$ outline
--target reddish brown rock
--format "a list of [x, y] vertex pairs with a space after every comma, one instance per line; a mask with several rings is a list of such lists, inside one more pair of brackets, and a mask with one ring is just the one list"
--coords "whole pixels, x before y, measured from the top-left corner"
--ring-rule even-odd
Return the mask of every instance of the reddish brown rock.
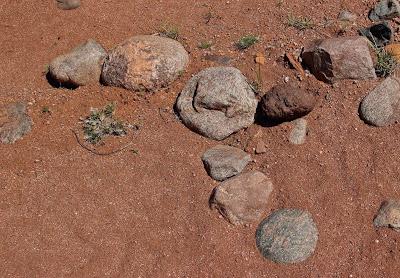
[[252, 171], [227, 180], [222, 183], [216, 188], [211, 199], [211, 207], [217, 209], [221, 214], [225, 218], [232, 224], [237, 225], [251, 223], [260, 219], [265, 211], [269, 196], [273, 189], [272, 183], [263, 173], [256, 171]]
[[159, 88], [168, 86], [173, 81], [184, 71], [189, 61], [189, 56], [183, 46], [178, 42], [168, 38], [156, 36], [150, 36], [136, 36], [127, 40], [112, 50], [106, 59], [103, 67], [102, 76], [102, 81], [107, 85], [121, 87], [134, 91], [153, 91]]
[[331, 38], [329, 39], [316, 41], [304, 49], [302, 56], [304, 62], [311, 70], [317, 79], [331, 83], [337, 80], [344, 79], [372, 79], [376, 77], [373, 61], [367, 39], [363, 37], [342, 37], [340, 38]]
[[314, 94], [295, 86], [291, 84], [284, 84], [282, 85], [278, 85], [272, 88], [271, 91], [264, 95], [261, 101], [261, 109], [263, 113], [267, 120], [280, 122], [293, 120], [304, 116], [311, 112], [314, 107], [316, 103], [316, 98]]

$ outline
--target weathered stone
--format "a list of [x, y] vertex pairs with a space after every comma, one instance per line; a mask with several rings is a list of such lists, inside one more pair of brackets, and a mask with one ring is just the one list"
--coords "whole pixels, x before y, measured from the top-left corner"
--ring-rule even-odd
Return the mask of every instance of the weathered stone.
[[304, 119], [301, 118], [296, 120], [293, 123], [294, 125], [292, 130], [289, 136], [289, 141], [293, 144], [297, 145], [304, 144], [307, 133], [307, 121]]
[[267, 152], [267, 149], [264, 142], [260, 140], [258, 141], [257, 141], [255, 149], [255, 153], [258, 154], [262, 154]]
[[351, 37], [331, 38], [329, 39], [316, 41], [311, 45], [305, 48], [302, 57], [304, 62], [310, 69], [317, 79], [330, 83], [342, 79], [359, 79], [363, 80], [376, 78], [376, 76], [373, 61], [367, 39], [360, 36], [358, 37]]
[[209, 175], [215, 180], [222, 181], [226, 179], [241, 173], [246, 166], [251, 160], [251, 156], [242, 150], [234, 147], [223, 145], [218, 145], [206, 151], [202, 156], [202, 160]]
[[383, 202], [374, 220], [374, 225], [376, 228], [387, 227], [395, 229], [396, 231], [400, 231], [400, 201], [398, 200], [389, 200]]
[[382, 47], [390, 43], [392, 39], [392, 35], [393, 31], [388, 22], [383, 22], [371, 26], [367, 28], [363, 28], [359, 30], [359, 33], [364, 36], [368, 38], [372, 43], [374, 45], [377, 47]]
[[378, 3], [377, 3], [375, 7], [370, 11], [368, 16], [370, 20], [375, 21], [377, 21], [387, 19], [391, 19], [399, 16], [400, 14], [400, 6], [398, 1], [394, 0], [383, 0]]
[[295, 86], [291, 84], [285, 84], [281, 85], [278, 85], [272, 88], [271, 91], [264, 95], [261, 101], [261, 110], [263, 114], [267, 119], [267, 120], [280, 122], [293, 120], [304, 116], [311, 112], [314, 107], [316, 103], [316, 98], [314, 94]]
[[127, 40], [112, 50], [106, 59], [103, 67], [102, 80], [106, 85], [121, 87], [134, 91], [148, 91], [152, 92], [162, 87], [166, 87], [178, 77], [185, 69], [189, 61], [189, 55], [181, 44], [175, 40], [158, 36], [142, 35], [144, 36], [135, 36]]
[[360, 105], [360, 117], [368, 124], [380, 127], [382, 126], [386, 126], [393, 123], [399, 119], [400, 115], [399, 101], [400, 99], [400, 80], [396, 78], [392, 77], [388, 77], [363, 99]]
[[338, 19], [342, 21], [346, 21], [353, 22], [357, 20], [357, 15], [354, 14], [346, 10], [343, 10], [339, 13], [338, 18]]
[[49, 73], [50, 77], [54, 82], [58, 82], [62, 86], [82, 86], [99, 82], [103, 63], [107, 54], [103, 47], [93, 40], [89, 40], [75, 48], [69, 53], [60, 56], [51, 61], [49, 68]]
[[57, 6], [59, 9], [68, 10], [75, 9], [79, 7], [81, 5], [80, 0], [56, 0], [57, 4]]
[[296, 263], [306, 260], [314, 251], [316, 247], [318, 239], [318, 230], [310, 214], [306, 211], [298, 209], [282, 209], [274, 212], [259, 224], [256, 234], [256, 243], [259, 250], [263, 256], [277, 263]]
[[25, 104], [21, 103], [13, 103], [6, 106], [0, 106], [0, 142], [10, 144], [21, 138], [23, 136], [31, 131], [32, 122], [30, 118], [26, 112], [26, 108]]
[[263, 173], [256, 171], [246, 173], [236, 176], [221, 183], [214, 191], [211, 200], [211, 207], [217, 209], [226, 220], [235, 225], [248, 224], [258, 220], [265, 211], [269, 196], [273, 189], [272, 183]]
[[246, 79], [238, 69], [230, 67], [215, 67], [203, 70], [192, 78], [188, 83], [177, 99], [176, 106], [177, 111], [184, 124], [192, 130], [204, 136], [217, 140], [221, 140], [238, 131], [249, 126], [254, 122], [254, 118], [257, 107], [257, 101], [253, 91]]

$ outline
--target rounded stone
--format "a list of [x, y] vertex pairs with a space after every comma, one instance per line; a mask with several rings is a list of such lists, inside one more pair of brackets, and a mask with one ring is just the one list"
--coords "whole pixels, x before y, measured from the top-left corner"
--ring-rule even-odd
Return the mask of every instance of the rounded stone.
[[110, 52], [104, 63], [102, 73], [102, 80], [104, 84], [123, 88], [134, 91], [152, 91], [167, 86], [178, 77], [185, 69], [189, 61], [188, 53], [180, 43], [174, 40], [159, 36], [144, 35], [140, 36], [135, 36], [127, 40], [112, 50]]
[[212, 67], [204, 70], [200, 72], [191, 79], [178, 97], [176, 104], [176, 109], [183, 123], [192, 130], [206, 137], [217, 140], [222, 140], [234, 133], [253, 124], [257, 106], [257, 102], [254, 92], [244, 76], [238, 69], [231, 67]]
[[274, 212], [259, 224], [256, 234], [256, 243], [259, 250], [264, 257], [278, 263], [297, 263], [306, 260], [314, 251], [316, 247], [318, 239], [318, 230], [310, 214], [306, 211], [298, 209], [282, 209]]

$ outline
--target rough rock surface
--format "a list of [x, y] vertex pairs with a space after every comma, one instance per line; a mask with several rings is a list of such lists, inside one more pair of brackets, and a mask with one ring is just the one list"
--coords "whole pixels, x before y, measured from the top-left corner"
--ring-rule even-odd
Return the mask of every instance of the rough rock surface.
[[21, 138], [23, 136], [31, 131], [32, 122], [30, 118], [26, 112], [26, 108], [25, 104], [21, 103], [13, 103], [6, 106], [0, 106], [0, 142], [10, 144]]
[[393, 123], [399, 119], [400, 113], [399, 105], [400, 95], [400, 80], [396, 78], [392, 77], [388, 77], [381, 83], [363, 99], [360, 105], [360, 117], [368, 124], [380, 127], [382, 126], [386, 126]]
[[166, 87], [180, 75], [185, 69], [189, 62], [189, 58], [188, 54], [182, 45], [178, 42], [168, 38], [157, 36], [144, 35], [142, 36], [135, 36], [127, 40], [112, 50], [106, 59], [103, 68], [102, 77], [102, 81], [107, 85], [119, 87], [134, 91], [153, 91], [162, 87]]
[[292, 144], [299, 145], [304, 143], [306, 138], [307, 132], [307, 121], [304, 119], [301, 118], [296, 120], [293, 123], [294, 125], [292, 130], [289, 136], [289, 140]]
[[359, 79], [363, 80], [376, 78], [376, 76], [373, 61], [367, 39], [363, 37], [359, 36], [357, 37], [348, 37], [332, 38], [324, 40], [319, 40], [304, 49], [302, 56], [304, 62], [311, 70], [316, 77], [320, 80], [331, 83], [337, 80], [344, 79]]
[[400, 16], [400, 6], [398, 1], [394, 0], [383, 0], [379, 2], [378, 2], [374, 8], [370, 11], [368, 16], [370, 20], [374, 21], [378, 21], [386, 19], [391, 19]]
[[359, 33], [364, 36], [368, 38], [376, 47], [381, 47], [386, 45], [390, 43], [392, 39], [392, 37], [393, 31], [388, 22], [383, 22], [371, 26], [367, 28], [363, 28], [359, 30]]
[[218, 210], [224, 218], [234, 225], [247, 224], [258, 220], [265, 211], [269, 196], [273, 189], [272, 183], [263, 173], [256, 171], [246, 173], [237, 176], [223, 182], [214, 190], [213, 195], [210, 201], [211, 207]]
[[81, 5], [80, 0], [56, 0], [57, 4], [57, 6], [59, 9], [68, 10], [75, 9], [79, 7]]
[[374, 225], [376, 228], [387, 227], [395, 229], [395, 230], [400, 231], [400, 201], [398, 200], [389, 200], [383, 202], [379, 210], [379, 211], [374, 220]]
[[51, 61], [49, 68], [49, 75], [53, 80], [63, 86], [81, 86], [99, 82], [103, 63], [107, 54], [103, 47], [95, 41], [91, 39], [75, 48], [69, 53], [60, 56]]
[[234, 147], [223, 145], [218, 145], [210, 149], [205, 152], [202, 157], [202, 160], [209, 175], [215, 180], [222, 181], [226, 179], [241, 173], [246, 166], [251, 160], [251, 156], [242, 150]]
[[342, 12], [341, 10], [338, 16], [338, 19], [342, 21], [346, 21], [353, 22], [357, 20], [357, 15], [354, 14], [346, 10], [342, 10]]
[[306, 260], [314, 251], [316, 247], [318, 239], [318, 230], [310, 214], [306, 211], [298, 209], [282, 209], [274, 212], [259, 224], [256, 234], [256, 243], [259, 250], [263, 256], [277, 263], [296, 263]]
[[305, 90], [295, 86], [289, 83], [289, 84], [278, 85], [272, 88], [271, 91], [264, 95], [261, 101], [261, 110], [266, 118], [271, 121], [290, 121], [306, 115], [307, 114], [312, 111], [316, 103], [316, 99], [315, 95]]
[[176, 106], [177, 111], [184, 124], [192, 130], [204, 136], [217, 140], [221, 140], [238, 131], [249, 126], [254, 122], [254, 118], [257, 107], [257, 101], [253, 91], [246, 79], [238, 69], [231, 67], [215, 67], [203, 70], [192, 78], [188, 83], [177, 99]]

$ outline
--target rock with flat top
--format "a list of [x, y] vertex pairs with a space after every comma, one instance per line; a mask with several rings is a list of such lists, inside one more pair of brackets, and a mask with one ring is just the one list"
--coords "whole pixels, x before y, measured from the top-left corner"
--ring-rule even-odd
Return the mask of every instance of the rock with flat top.
[[3, 106], [0, 106], [0, 142], [8, 144], [11, 144], [20, 139], [25, 135], [31, 131], [32, 123], [31, 119], [26, 112], [26, 104], [17, 102]]

